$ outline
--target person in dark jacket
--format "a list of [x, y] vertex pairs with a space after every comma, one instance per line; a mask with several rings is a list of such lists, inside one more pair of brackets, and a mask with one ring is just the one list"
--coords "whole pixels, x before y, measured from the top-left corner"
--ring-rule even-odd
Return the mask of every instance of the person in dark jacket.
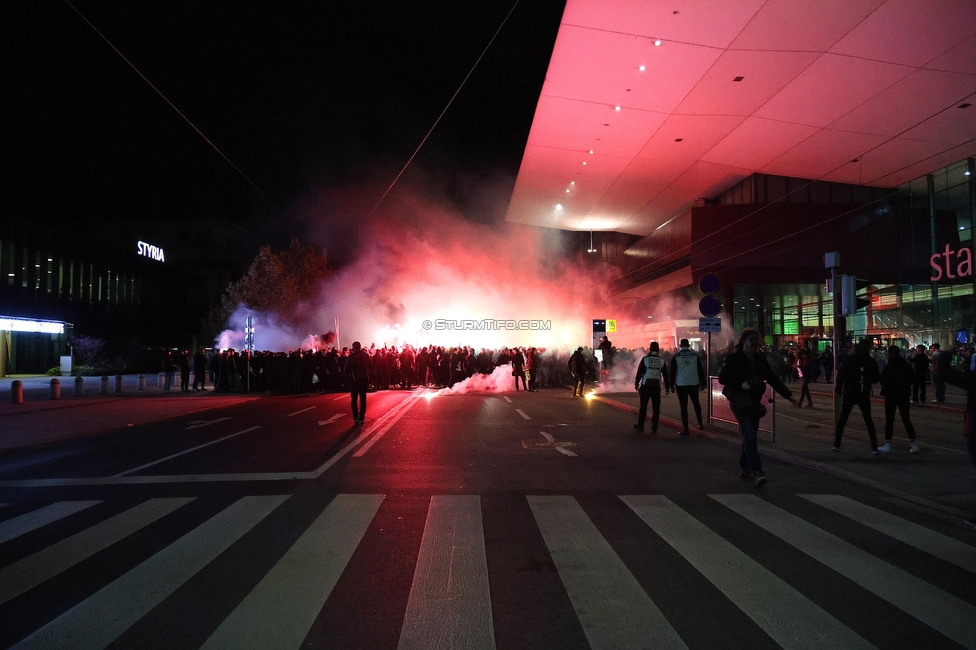
[[670, 392], [670, 383], [667, 363], [659, 354], [659, 343], [652, 340], [649, 345], [649, 353], [641, 359], [636, 372], [635, 381], [635, 389], [639, 391], [640, 397], [640, 406], [638, 416], [638, 422], [633, 426], [637, 430], [643, 432], [649, 400], [652, 408], [651, 433], [656, 435], [659, 421], [661, 389], [663, 385], [666, 395]]
[[842, 405], [839, 419], [835, 428], [835, 435], [833, 451], [840, 452], [843, 433], [849, 416], [855, 405], [859, 407], [865, 422], [870, 442], [871, 453], [876, 454], [878, 449], [875, 425], [872, 418], [870, 401], [872, 385], [880, 381], [880, 374], [876, 363], [870, 354], [870, 342], [861, 340], [855, 347], [854, 354], [847, 357], [839, 369], [835, 389], [836, 394], [842, 397]]
[[[941, 380], [948, 384], [967, 390], [967, 396], [964, 417], [963, 434], [966, 438], [967, 450], [975, 467], [976, 465], [976, 371], [963, 371], [950, 368], [946, 369], [938, 369]], [[970, 348], [963, 352], [964, 367], [972, 367], [972, 358], [973, 350]], [[969, 526], [976, 527], [976, 512], [964, 522]]]
[[587, 370], [587, 366], [583, 348], [579, 347], [570, 358], [568, 363], [569, 369], [575, 381], [573, 397], [584, 397], [584, 390]]
[[516, 347], [512, 352], [511, 362], [512, 368], [512, 372], [515, 382], [515, 389], [517, 393], [519, 390], [519, 380], [521, 379], [523, 389], [528, 390], [524, 369], [524, 360], [521, 351]]
[[878, 451], [886, 453], [890, 452], [893, 433], [895, 410], [899, 413], [910, 442], [910, 453], [919, 453], [915, 429], [910, 418], [910, 403], [915, 374], [913, 367], [901, 354], [900, 347], [893, 345], [888, 348], [887, 362], [880, 376], [881, 394], [885, 399], [885, 444], [879, 447]]
[[912, 391], [912, 401], [915, 403], [924, 403], [926, 400], [926, 385], [929, 375], [929, 369], [930, 361], [928, 356], [925, 351], [925, 346], [918, 343], [912, 362], [915, 372], [915, 376]]
[[368, 390], [370, 378], [369, 374], [371, 362], [369, 355], [363, 350], [360, 341], [354, 341], [352, 345], [352, 351], [345, 365], [346, 382], [350, 389], [352, 412], [355, 424], [364, 424], [366, 409], [366, 395]]
[[194, 355], [193, 360], [193, 391], [205, 391], [207, 361], [208, 361], [203, 348], [199, 348]]
[[759, 422], [766, 409], [761, 402], [764, 395], [767, 382], [781, 395], [792, 403], [796, 402], [791, 392], [773, 371], [763, 355], [757, 352], [759, 345], [759, 331], [747, 327], [741, 333], [734, 352], [726, 357], [719, 374], [719, 381], [723, 386], [723, 393], [729, 401], [743, 436], [739, 464], [741, 469], [740, 476], [744, 479], [754, 480], [756, 488], [766, 484], [767, 480], [762, 469], [758, 448], [758, 438]]

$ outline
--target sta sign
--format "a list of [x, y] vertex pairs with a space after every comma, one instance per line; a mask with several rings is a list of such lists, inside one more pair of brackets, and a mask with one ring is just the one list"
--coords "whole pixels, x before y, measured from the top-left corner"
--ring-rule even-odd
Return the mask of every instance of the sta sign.
[[931, 256], [930, 263], [932, 270], [930, 280], [934, 282], [940, 280], [944, 277], [948, 279], [953, 279], [972, 276], [972, 251], [968, 248], [962, 248], [958, 251], [953, 251], [947, 243], [944, 253], [937, 253]]
[[141, 241], [137, 241], [137, 251], [140, 256], [148, 257], [159, 262], [165, 262], [164, 251], [162, 248]]

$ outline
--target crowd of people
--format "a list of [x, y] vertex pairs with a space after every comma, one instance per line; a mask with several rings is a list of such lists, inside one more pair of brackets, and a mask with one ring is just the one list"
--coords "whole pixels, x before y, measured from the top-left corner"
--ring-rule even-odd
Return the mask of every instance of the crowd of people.
[[[528, 347], [475, 348], [468, 346], [372, 346], [362, 348], [369, 360], [368, 390], [409, 389], [420, 386], [448, 388], [475, 375], [491, 375], [499, 366], [511, 366], [514, 390], [534, 391], [541, 387], [583, 386], [600, 378], [600, 365], [590, 348], [581, 348], [577, 351]], [[182, 384], [188, 383], [192, 364], [193, 390], [204, 390], [207, 378], [212, 389], [220, 392], [291, 393], [341, 392], [349, 389], [346, 367], [353, 350], [349, 347], [294, 351], [289, 352], [220, 350], [208, 356], [202, 350], [191, 356], [188, 351], [168, 354], [163, 366], [170, 383], [179, 369]], [[614, 350], [625, 362], [634, 357], [629, 350]]]

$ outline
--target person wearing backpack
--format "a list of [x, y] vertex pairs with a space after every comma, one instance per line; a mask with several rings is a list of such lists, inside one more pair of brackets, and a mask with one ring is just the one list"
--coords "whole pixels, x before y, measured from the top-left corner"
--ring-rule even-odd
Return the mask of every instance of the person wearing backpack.
[[841, 365], [838, 372], [835, 393], [842, 397], [841, 413], [835, 429], [834, 451], [839, 453], [844, 429], [849, 416], [855, 405], [859, 407], [866, 425], [870, 442], [871, 454], [877, 454], [878, 450], [876, 431], [871, 414], [870, 398], [873, 384], [880, 382], [880, 375], [876, 363], [870, 354], [870, 341], [863, 340], [855, 346], [854, 354], [848, 356]]
[[364, 423], [366, 408], [366, 396], [369, 385], [369, 373], [370, 359], [368, 354], [363, 350], [360, 341], [354, 341], [352, 345], [352, 352], [346, 362], [345, 367], [346, 382], [350, 389], [352, 411], [354, 422], [359, 425]]
[[910, 442], [910, 453], [919, 453], [915, 430], [910, 418], [910, 408], [912, 387], [915, 377], [915, 373], [911, 364], [902, 356], [899, 346], [892, 345], [888, 349], [887, 363], [880, 376], [881, 394], [885, 399], [885, 444], [879, 447], [878, 451], [886, 453], [891, 451], [891, 442], [893, 435], [894, 418], [896, 409], [899, 413]]

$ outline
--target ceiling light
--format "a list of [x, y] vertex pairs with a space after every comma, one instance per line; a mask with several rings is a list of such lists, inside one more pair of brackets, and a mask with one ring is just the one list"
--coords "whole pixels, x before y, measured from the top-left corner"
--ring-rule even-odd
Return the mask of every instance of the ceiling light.
[[655, 47], [656, 46], [660, 46], [662, 45], [662, 41], [660, 39], [656, 39], [654, 42]]
[[559, 211], [563, 210], [563, 206], [560, 204], [556, 204], [555, 209], [555, 211]]
[[571, 181], [570, 184], [570, 185], [574, 185], [575, 183], [575, 181]]
[[588, 163], [585, 161], [583, 161], [582, 164], [585, 165]]
[[640, 65], [638, 70], [642, 72], [646, 70], [646, 67], [644, 65]]
[[594, 152], [593, 150], [589, 150], [588, 152], [589, 154], [593, 154]]
[[570, 191], [570, 189], [567, 188], [566, 191], [568, 194]]
[[618, 105], [619, 106], [615, 106], [614, 109], [616, 111], [620, 111], [621, 109], [622, 108]]

